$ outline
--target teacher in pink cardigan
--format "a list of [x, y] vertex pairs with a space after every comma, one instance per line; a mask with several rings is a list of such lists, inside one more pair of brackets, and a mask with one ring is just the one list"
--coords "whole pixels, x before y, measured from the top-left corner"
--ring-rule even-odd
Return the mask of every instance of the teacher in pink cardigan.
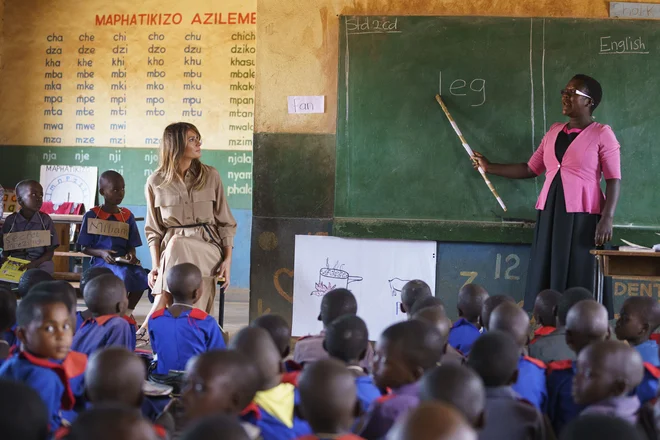
[[[621, 175], [620, 162], [620, 146], [610, 126], [593, 121], [593, 113], [601, 101], [603, 94], [601, 85], [594, 79], [586, 75], [579, 74], [574, 76], [561, 92], [563, 114], [569, 118], [568, 123], [557, 123], [553, 124], [528, 162], [516, 164], [500, 164], [492, 163], [479, 153], [475, 153], [475, 161], [488, 173], [514, 179], [528, 179], [545, 173], [545, 181], [536, 205], [537, 219], [526, 285], [524, 307], [532, 311], [537, 294], [544, 289], [552, 289], [562, 292], [571, 287], [585, 287], [591, 291], [593, 287], [594, 263], [589, 251], [612, 240], [613, 219], [619, 195]], [[611, 310], [611, 287], [606, 283], [605, 304]], [[602, 175], [606, 182], [606, 195], [602, 193], [600, 185]]]

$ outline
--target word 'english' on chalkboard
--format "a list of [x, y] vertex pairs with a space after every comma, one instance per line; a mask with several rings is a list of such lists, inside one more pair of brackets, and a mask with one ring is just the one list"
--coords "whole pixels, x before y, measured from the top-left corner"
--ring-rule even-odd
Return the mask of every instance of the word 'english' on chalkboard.
[[4, 244], [3, 249], [6, 251], [22, 249], [26, 249], [47, 246], [51, 246], [51, 234], [49, 230], [37, 230], [31, 231], [16, 232], [4, 234], [3, 239]]
[[92, 234], [113, 237], [123, 238], [128, 240], [129, 236], [129, 226], [127, 223], [97, 219], [88, 219], [87, 225], [87, 233]]

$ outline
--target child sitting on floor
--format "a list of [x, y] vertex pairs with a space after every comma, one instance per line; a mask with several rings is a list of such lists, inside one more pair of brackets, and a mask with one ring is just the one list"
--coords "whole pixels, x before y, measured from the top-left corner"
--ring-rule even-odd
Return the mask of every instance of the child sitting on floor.
[[[104, 199], [104, 204], [93, 208], [84, 215], [80, 232], [77, 243], [84, 253], [93, 257], [91, 263], [92, 267], [107, 267], [124, 282], [129, 296], [128, 309], [130, 315], [148, 286], [146, 273], [136, 256], [136, 248], [142, 245], [134, 215], [128, 209], [119, 207], [124, 198], [125, 190], [125, 185], [123, 177], [115, 171], [106, 171], [100, 175], [99, 184], [99, 193]], [[117, 258], [123, 259], [117, 262]]]
[[298, 440], [318, 440], [330, 438], [340, 440], [360, 440], [360, 437], [350, 433], [354, 420], [361, 414], [360, 406], [357, 396], [354, 377], [344, 364], [333, 358], [319, 361], [307, 366], [301, 374], [299, 387], [300, 399], [298, 409], [303, 419], [309, 423], [314, 434], [302, 437]]
[[373, 380], [359, 364], [364, 359], [369, 343], [367, 326], [361, 318], [351, 315], [345, 315], [332, 322], [326, 329], [324, 346], [330, 356], [343, 362], [353, 375], [357, 391], [357, 396], [363, 410], [366, 411], [374, 400], [378, 399], [381, 395]]
[[49, 415], [46, 407], [39, 394], [34, 389], [23, 383], [8, 380], [0, 379], [0, 422], [0, 431], [5, 439], [28, 440], [46, 440], [49, 436]]
[[518, 377], [516, 383], [512, 387], [519, 395], [526, 399], [538, 409], [544, 412], [547, 399], [546, 374], [546, 366], [543, 362], [525, 355], [525, 348], [529, 341], [529, 318], [526, 312], [516, 304], [511, 302], [507, 302], [498, 306], [493, 312], [490, 318], [489, 331], [501, 331], [511, 336], [518, 345], [520, 350], [520, 355], [518, 365]]
[[253, 327], [247, 327], [238, 332], [230, 342], [230, 348], [234, 349], [243, 354], [255, 363], [260, 376], [259, 389], [254, 398], [253, 404], [246, 408], [242, 415], [243, 421], [253, 424], [260, 429], [263, 440], [279, 440], [294, 439], [300, 436], [310, 434], [311, 430], [308, 424], [295, 415], [294, 406], [296, 399], [296, 391], [294, 385], [282, 382], [281, 378], [283, 369], [280, 354], [270, 336], [264, 329]]
[[[47, 214], [40, 212], [43, 202], [43, 188], [39, 183], [33, 180], [25, 180], [18, 183], [16, 187], [16, 195], [17, 201], [21, 208], [18, 212], [9, 215], [5, 220], [0, 237], [0, 247], [3, 251], [1, 262], [8, 257], [13, 257], [30, 261], [25, 267], [27, 269], [38, 268], [50, 273], [54, 273], [54, 264], [52, 260], [55, 248], [59, 246], [59, 240], [51, 217]], [[8, 249], [8, 242], [10, 234], [21, 234], [30, 231], [49, 231], [41, 245], [23, 249]]]
[[[446, 315], [444, 306], [436, 304], [436, 305], [423, 308], [414, 312], [413, 319], [425, 321], [435, 326], [442, 336], [444, 342], [444, 347], [442, 359], [443, 364], [450, 364], [465, 365], [466, 359], [462, 353], [450, 345], [448, 342], [449, 333], [452, 326], [451, 320]], [[425, 300], [419, 300], [412, 309], [416, 309], [417, 304]]]
[[562, 295], [556, 291], [551, 289], [547, 289], [540, 292], [536, 298], [533, 310], [533, 317], [537, 324], [539, 325], [534, 332], [534, 337], [530, 343], [531, 344], [535, 343], [538, 339], [555, 331], [557, 326], [557, 308]]
[[172, 266], [165, 274], [169, 289], [174, 301], [169, 308], [159, 310], [153, 313], [148, 321], [149, 335], [153, 351], [157, 358], [154, 373], [165, 375], [172, 370], [183, 371], [191, 358], [206, 351], [226, 348], [218, 323], [214, 318], [203, 311], [192, 306], [198, 300], [201, 294], [202, 273], [194, 264], [188, 263]]
[[636, 395], [630, 393], [641, 383], [644, 371], [642, 359], [639, 353], [627, 344], [616, 341], [602, 341], [590, 345], [580, 352], [577, 361], [577, 369], [573, 385], [573, 392], [575, 403], [587, 406], [581, 413], [580, 417], [590, 414], [600, 414], [619, 418], [633, 424], [637, 423], [637, 414], [640, 408], [640, 402]]
[[88, 310], [92, 313], [92, 317], [86, 320], [75, 335], [72, 346], [74, 350], [90, 355], [95, 351], [104, 347], [116, 345], [125, 347], [131, 351], [135, 350], [136, 341], [135, 330], [123, 316], [126, 310], [127, 302], [126, 292], [123, 281], [114, 275], [106, 274], [95, 278], [89, 282], [85, 288], [84, 297]]
[[511, 386], [518, 381], [518, 365], [520, 357], [520, 347], [509, 335], [499, 331], [491, 330], [476, 341], [468, 359], [468, 366], [474, 369], [481, 377], [486, 388], [485, 424], [480, 433], [480, 438], [489, 439], [523, 440], [532, 439], [550, 439], [554, 438], [551, 430], [542, 413], [531, 404], [516, 393]]
[[293, 380], [297, 377], [297, 373], [303, 368], [291, 359], [287, 359], [291, 351], [291, 328], [284, 318], [275, 314], [265, 314], [253, 320], [250, 326], [263, 328], [270, 334], [281, 355], [287, 373], [285, 377], [287, 376]]
[[658, 344], [653, 340], [649, 339], [651, 334], [660, 326], [660, 305], [656, 299], [649, 297], [638, 296], [634, 297], [630, 297], [625, 300], [621, 309], [620, 316], [616, 323], [615, 330], [616, 335], [619, 340], [627, 342], [638, 351], [644, 361], [656, 367], [660, 367], [660, 359], [658, 355]]
[[457, 306], [459, 318], [453, 325], [449, 337], [449, 344], [456, 349], [465, 355], [469, 354], [470, 349], [475, 340], [479, 337], [482, 331], [479, 321], [483, 304], [490, 294], [482, 287], [476, 284], [467, 284], [460, 289], [458, 296], [458, 302]]
[[425, 372], [434, 367], [441, 361], [444, 343], [442, 336], [435, 327], [425, 322], [417, 320], [410, 320], [389, 326], [382, 334], [376, 348], [373, 376], [376, 386], [383, 391], [390, 389], [391, 393], [373, 402], [363, 421], [359, 434], [367, 440], [375, 440], [384, 437], [399, 417], [418, 405], [419, 401], [419, 386], [418, 381]]
[[52, 275], [44, 270], [34, 268], [28, 270], [22, 274], [18, 284], [18, 293], [20, 298], [24, 298], [27, 294], [31, 288], [42, 282], [53, 281], [54, 279]]
[[17, 334], [21, 344], [20, 350], [7, 360], [0, 368], [0, 377], [25, 383], [37, 391], [48, 408], [50, 433], [59, 429], [63, 422], [61, 411], [74, 409], [75, 394], [82, 394], [82, 377], [86, 368], [87, 358], [84, 354], [71, 351], [72, 331], [70, 308], [62, 299], [45, 292], [34, 290], [17, 306]]
[[[114, 274], [111, 270], [105, 267], [99, 266], [90, 268], [83, 272], [80, 282], [79, 287], [80, 293], [84, 296], [84, 292], [87, 285], [91, 280], [101, 275], [108, 274]], [[90, 310], [86, 309], [87, 310], [77, 311], [76, 316], [76, 324], [75, 331], [77, 332], [82, 325], [85, 320], [92, 318], [92, 314]]]

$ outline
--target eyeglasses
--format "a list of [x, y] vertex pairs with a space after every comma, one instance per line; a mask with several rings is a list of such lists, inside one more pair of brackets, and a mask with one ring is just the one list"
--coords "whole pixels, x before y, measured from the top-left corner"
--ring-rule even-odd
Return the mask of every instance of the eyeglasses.
[[592, 100], [593, 101], [592, 97], [576, 89], [562, 89], [561, 92], [561, 96], [566, 95], [570, 96], [577, 95], [585, 97]]

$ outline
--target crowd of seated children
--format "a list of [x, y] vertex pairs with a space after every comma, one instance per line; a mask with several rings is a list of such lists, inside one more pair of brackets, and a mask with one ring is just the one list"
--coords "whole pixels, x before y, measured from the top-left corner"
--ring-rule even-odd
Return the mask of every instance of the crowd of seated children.
[[[24, 269], [38, 268], [49, 273], [54, 273], [54, 264], [52, 260], [55, 249], [60, 243], [51, 217], [47, 214], [39, 211], [43, 204], [43, 188], [39, 183], [33, 180], [23, 180], [16, 185], [16, 198], [21, 210], [11, 214], [5, 219], [0, 236], [0, 246], [3, 250], [0, 264], [8, 257], [12, 257], [28, 261]], [[49, 236], [42, 245], [23, 249], [7, 249], [5, 242], [8, 234], [27, 232], [28, 231], [49, 231]]]
[[[176, 265], [166, 273], [173, 304], [151, 317], [149, 328], [153, 348], [163, 372], [185, 369], [182, 393], [158, 415], [142, 392], [147, 368], [134, 352], [134, 342], [115, 337], [113, 323], [122, 328], [117, 335], [136, 334], [123, 317], [128, 299], [124, 282], [106, 269], [86, 273], [82, 289], [88, 309], [76, 333], [75, 296], [69, 283], [40, 279], [40, 272], [29, 271], [18, 307], [13, 292], [0, 290], [0, 330], [7, 331], [15, 323], [16, 346], [0, 345], [5, 360], [0, 366], [0, 431], [24, 440], [79, 439], [103, 439], [155, 440], [161, 438], [255, 440], [363, 440], [470, 440], [620, 439], [656, 440], [660, 431], [660, 403], [656, 402], [659, 376], [657, 347], [649, 337], [658, 326], [659, 308], [655, 300], [639, 296], [625, 300], [614, 333], [610, 329], [607, 311], [586, 289], [574, 288], [559, 295], [547, 290], [533, 312], [539, 327], [556, 329], [533, 332], [528, 314], [507, 295], [490, 296], [477, 285], [466, 285], [458, 294], [461, 325], [452, 325], [441, 302], [428, 294], [421, 282], [414, 282], [405, 297], [416, 296], [418, 301], [404, 306], [409, 319], [389, 326], [378, 337], [373, 361], [367, 369], [363, 364], [371, 345], [367, 325], [357, 314], [355, 298], [346, 288], [327, 293], [320, 307], [324, 330], [319, 344], [325, 355], [298, 365], [289, 362], [291, 329], [286, 320], [276, 315], [263, 315], [232, 337], [226, 349], [218, 323], [206, 314], [197, 316], [191, 307], [199, 293], [201, 275], [195, 265]], [[571, 356], [550, 358], [546, 364], [525, 354], [537, 345], [553, 356], [571, 351]], [[452, 334], [469, 353], [465, 358], [448, 349]], [[605, 425], [610, 431], [594, 436]]]

